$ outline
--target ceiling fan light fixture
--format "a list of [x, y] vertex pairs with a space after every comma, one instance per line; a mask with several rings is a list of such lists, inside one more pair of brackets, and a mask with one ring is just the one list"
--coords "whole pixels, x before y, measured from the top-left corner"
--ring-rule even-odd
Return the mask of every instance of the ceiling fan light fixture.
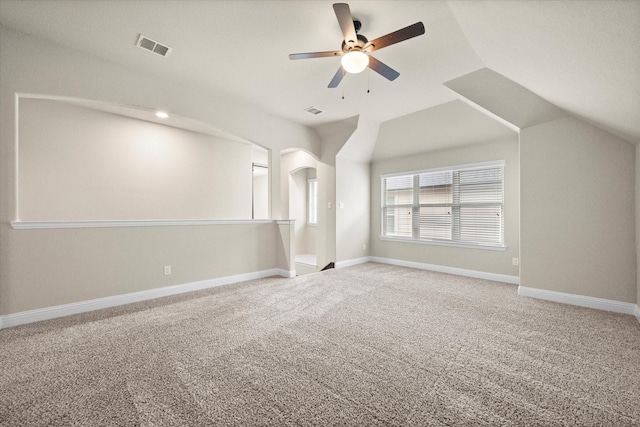
[[373, 56], [368, 56], [368, 53], [373, 52], [394, 44], [425, 34], [425, 28], [423, 23], [419, 22], [370, 41], [363, 35], [359, 33], [361, 26], [360, 22], [353, 19], [349, 5], [345, 3], [334, 3], [333, 8], [343, 36], [341, 50], [290, 54], [289, 60], [342, 56], [341, 65], [329, 83], [328, 88], [336, 88], [347, 73], [359, 73], [368, 67], [390, 81], [394, 80], [400, 75], [397, 71], [378, 60]]
[[342, 67], [348, 72], [354, 74], [360, 73], [366, 69], [369, 63], [369, 56], [365, 53], [361, 51], [357, 50], [358, 51], [352, 51], [347, 53], [342, 56], [341, 63]]

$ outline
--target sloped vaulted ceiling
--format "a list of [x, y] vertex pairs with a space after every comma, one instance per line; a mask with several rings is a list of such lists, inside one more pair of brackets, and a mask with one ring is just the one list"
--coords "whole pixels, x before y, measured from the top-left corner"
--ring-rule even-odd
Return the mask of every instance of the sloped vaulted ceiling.
[[[618, 0], [400, 1], [348, 1], [354, 17], [362, 21], [362, 34], [375, 38], [421, 20], [425, 24], [426, 34], [377, 52], [376, 57], [399, 71], [401, 76], [391, 83], [374, 72], [348, 76], [337, 90], [326, 87], [339, 65], [337, 57], [290, 62], [288, 53], [339, 49], [341, 34], [330, 0], [304, 1], [180, 1], [118, 1], [0, 0], [0, 24], [156, 76], [176, 81], [213, 95], [222, 94], [240, 99], [274, 115], [312, 128], [358, 115], [379, 123], [427, 109], [438, 115], [437, 107], [457, 98], [443, 83], [487, 67], [561, 108], [633, 143], [640, 139], [640, 0]], [[174, 48], [168, 58], [158, 58], [134, 45], [140, 33]], [[316, 117], [303, 111], [310, 105], [326, 111]]]
[[640, 143], [640, 1], [575, 1], [452, 1], [448, 2], [467, 39], [486, 66], [519, 84], [559, 107], [630, 142]]

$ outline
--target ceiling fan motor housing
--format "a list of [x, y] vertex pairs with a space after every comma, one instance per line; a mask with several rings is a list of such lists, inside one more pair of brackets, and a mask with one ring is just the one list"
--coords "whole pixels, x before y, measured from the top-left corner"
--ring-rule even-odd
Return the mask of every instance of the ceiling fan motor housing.
[[342, 42], [342, 50], [345, 54], [346, 53], [353, 51], [363, 51], [365, 46], [368, 42], [368, 40], [364, 35], [358, 34], [356, 35], [357, 39], [357, 40], [353, 45], [347, 44], [346, 40]]

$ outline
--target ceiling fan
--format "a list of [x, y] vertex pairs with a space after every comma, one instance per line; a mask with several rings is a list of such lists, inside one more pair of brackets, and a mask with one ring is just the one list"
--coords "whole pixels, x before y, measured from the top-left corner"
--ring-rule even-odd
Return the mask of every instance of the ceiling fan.
[[348, 3], [334, 3], [333, 8], [344, 36], [341, 51], [332, 51], [290, 54], [288, 59], [293, 60], [327, 57], [342, 56], [340, 67], [329, 84], [328, 88], [336, 88], [342, 80], [346, 73], [358, 73], [369, 67], [384, 77], [391, 81], [395, 80], [400, 74], [395, 70], [370, 55], [371, 52], [402, 41], [424, 34], [425, 30], [423, 23], [419, 22], [370, 41], [364, 36], [358, 33], [361, 27], [361, 22], [353, 19]]

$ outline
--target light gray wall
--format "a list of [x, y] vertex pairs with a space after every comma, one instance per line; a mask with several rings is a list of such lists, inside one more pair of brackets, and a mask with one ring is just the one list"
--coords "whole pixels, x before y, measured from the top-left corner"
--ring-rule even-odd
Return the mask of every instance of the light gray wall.
[[310, 168], [315, 170], [317, 167], [317, 160], [312, 155], [305, 151], [301, 150], [297, 150], [293, 151], [289, 151], [281, 154], [281, 165], [280, 186], [282, 190], [281, 211], [285, 213], [287, 217], [290, 215], [290, 178], [291, 174], [298, 170]]
[[[8, 251], [2, 254], [11, 260], [10, 269], [4, 271], [6, 287], [2, 288], [2, 302], [3, 314], [7, 314], [168, 286], [277, 268], [290, 269], [284, 264], [285, 250], [276, 224], [153, 227], [19, 230], [12, 231], [16, 235]], [[171, 265], [173, 274], [164, 277], [163, 270], [164, 265]]]
[[336, 262], [337, 233], [336, 228], [336, 188], [346, 184], [336, 179], [336, 167], [337, 155], [350, 138], [357, 128], [358, 124], [357, 116], [340, 121], [316, 127], [321, 138], [322, 150], [317, 166], [318, 192], [318, 226], [316, 230], [317, 264], [320, 269], [326, 266], [331, 262]]
[[[282, 212], [288, 212], [289, 219], [296, 219], [295, 224], [295, 250], [296, 254], [317, 254], [316, 239], [316, 231], [319, 226], [313, 227], [307, 226], [307, 179], [312, 176], [317, 178], [317, 171], [318, 161], [311, 155], [307, 152], [300, 150], [290, 152], [282, 154], [282, 170], [281, 181], [283, 188]], [[318, 188], [324, 185], [320, 179], [318, 179]], [[318, 218], [319, 223], [322, 220]]]
[[290, 186], [290, 194], [289, 219], [295, 219], [295, 241], [296, 255], [308, 253], [306, 252], [307, 246], [307, 173], [306, 169], [301, 169], [292, 173], [289, 180]]
[[[306, 239], [305, 244], [304, 253], [309, 254], [316, 254], [316, 237], [317, 225], [311, 225], [307, 224], [306, 229]], [[313, 179], [317, 179], [317, 172], [315, 168], [306, 168], [307, 176], [307, 180]], [[307, 194], [306, 207], [309, 203], [309, 195], [307, 190]]]
[[253, 218], [258, 219], [269, 219], [269, 179], [268, 175], [253, 176], [253, 211], [254, 213]]
[[517, 137], [517, 133], [504, 125], [460, 100], [454, 100], [381, 123], [378, 135], [378, 140], [372, 159], [377, 160], [409, 156], [418, 153], [449, 149], [453, 147], [504, 140]]
[[318, 186], [318, 225], [316, 229], [316, 246], [317, 250], [316, 255], [318, 268], [322, 269], [331, 262], [335, 262], [336, 258], [336, 195], [336, 175], [335, 166], [324, 162], [318, 162], [317, 172]]
[[251, 170], [252, 148], [250, 144], [233, 141], [53, 100], [35, 99], [21, 99], [19, 103], [19, 214], [22, 221], [51, 220], [209, 219], [251, 219]]
[[[270, 218], [270, 193], [269, 160], [270, 152], [253, 144], [252, 161], [255, 165], [267, 166], [265, 175], [260, 172], [265, 172], [265, 169], [257, 167], [254, 172], [253, 177], [253, 186], [252, 190], [253, 194], [253, 218], [258, 219], [266, 219]], [[275, 181], [279, 184], [279, 179]]]
[[370, 164], [356, 161], [349, 160], [338, 157], [336, 161], [336, 201], [337, 205], [336, 216], [336, 261], [343, 261], [356, 259], [368, 256], [370, 245], [370, 201], [371, 187]]
[[[280, 151], [291, 147], [304, 149], [320, 155], [319, 135], [314, 130], [259, 111], [254, 106], [218, 93], [207, 93], [81, 53], [13, 30], [0, 25], [0, 206], [0, 315], [44, 307], [199, 280], [257, 271], [275, 267], [289, 269], [290, 256], [286, 253], [279, 227], [273, 224], [213, 226], [44, 230], [14, 230], [9, 223], [15, 219], [16, 179], [15, 120], [15, 93], [25, 93], [78, 98], [123, 105], [136, 105], [151, 109], [160, 108], [178, 116], [192, 119], [256, 143], [278, 154], [271, 158], [271, 205], [276, 219], [280, 218]], [[162, 266], [172, 264], [172, 276], [162, 276]]]
[[636, 275], [637, 297], [636, 304], [640, 307], [640, 150], [636, 144], [635, 151], [635, 198], [636, 232]]
[[270, 166], [272, 219], [283, 218], [280, 209], [280, 186], [276, 184], [280, 175], [280, 151], [290, 148], [300, 148], [320, 156], [320, 143], [318, 134], [315, 130], [263, 112], [250, 103], [231, 98], [226, 93], [209, 93], [199, 90], [118, 64], [102, 60], [51, 42], [16, 31], [0, 24], [0, 120], [2, 124], [0, 154], [3, 162], [0, 166], [0, 180], [5, 184], [0, 195], [0, 204], [10, 205], [7, 212], [13, 216], [14, 146], [14, 97], [15, 93], [40, 94], [76, 98], [122, 105], [131, 105], [151, 109], [160, 109], [246, 139], [278, 154], [272, 157]]
[[[519, 268], [512, 265], [512, 258], [519, 258], [519, 196], [519, 173], [518, 140], [513, 138], [505, 141], [482, 144], [476, 144], [445, 150], [440, 150], [403, 157], [376, 161], [372, 164], [371, 173], [371, 255], [379, 257], [451, 267], [512, 276], [519, 276]], [[496, 160], [505, 160], [505, 239], [506, 251], [500, 251], [481, 249], [386, 241], [380, 240], [381, 228], [381, 188], [380, 175], [385, 174], [474, 163]], [[379, 143], [391, 143], [391, 141], [379, 141]]]
[[521, 203], [521, 286], [529, 287], [627, 302], [637, 302], [635, 191], [635, 147], [576, 118], [568, 117], [521, 130], [520, 139]]

